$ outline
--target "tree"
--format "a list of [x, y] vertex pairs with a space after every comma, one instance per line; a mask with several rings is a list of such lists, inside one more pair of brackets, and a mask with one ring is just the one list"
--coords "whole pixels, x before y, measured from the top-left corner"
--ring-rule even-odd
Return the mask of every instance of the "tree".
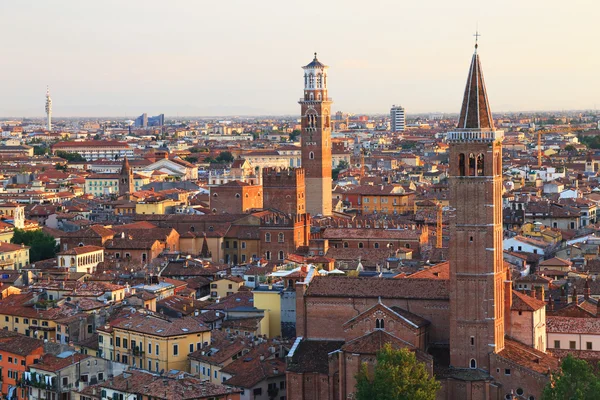
[[346, 160], [341, 160], [336, 167], [332, 171], [332, 178], [334, 181], [338, 179], [339, 173], [343, 170], [348, 168], [349, 166], [348, 162], [344, 161]]
[[234, 157], [231, 152], [227, 151], [223, 151], [216, 157], [216, 161], [220, 163], [231, 163], [234, 161]]
[[542, 400], [588, 400], [597, 399], [600, 392], [600, 377], [594, 373], [591, 365], [584, 360], [576, 358], [569, 354], [562, 362], [560, 368], [557, 372], [552, 374], [550, 381], [543, 391]]
[[300, 130], [296, 129], [294, 129], [289, 135], [289, 139], [292, 143], [293, 142], [297, 141], [299, 136], [300, 136], [301, 132]]
[[34, 262], [47, 259], [54, 258], [58, 250], [55, 238], [41, 230], [31, 231], [27, 231], [19, 229], [15, 229], [14, 234], [11, 240], [11, 243], [16, 244], [22, 244], [31, 247], [29, 252], [30, 256], [30, 262]]
[[56, 154], [59, 157], [65, 159], [70, 162], [76, 162], [87, 161], [84, 157], [77, 153], [73, 153], [61, 151], [57, 151]]
[[197, 163], [198, 161], [198, 157], [196, 156], [187, 156], [183, 159], [186, 161], [192, 163]]
[[576, 149], [574, 145], [573, 145], [570, 144], [565, 146], [564, 150], [568, 152], [576, 151]]
[[388, 342], [377, 354], [377, 362], [374, 368], [374, 373], [370, 375], [368, 365], [364, 363], [356, 377], [356, 400], [372, 400], [376, 399], [397, 400], [434, 400], [441, 385], [427, 372], [424, 364], [417, 360], [414, 352], [404, 349], [395, 350]]
[[37, 156], [44, 155], [48, 152], [48, 148], [44, 145], [40, 145], [42, 146], [33, 146], [34, 151], [34, 155], [39, 155]]

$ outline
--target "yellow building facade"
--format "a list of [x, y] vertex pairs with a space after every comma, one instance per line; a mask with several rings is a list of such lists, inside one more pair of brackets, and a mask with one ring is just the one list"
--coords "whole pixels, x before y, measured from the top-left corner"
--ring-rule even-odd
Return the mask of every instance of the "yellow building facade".
[[244, 280], [240, 278], [236, 277], [230, 277], [226, 278], [220, 279], [211, 283], [210, 290], [211, 297], [216, 298], [223, 298], [232, 294], [237, 293], [240, 288], [244, 285]]
[[188, 354], [210, 345], [211, 335], [210, 329], [191, 317], [173, 320], [168, 320], [148, 315], [135, 315], [124, 321], [120, 321], [116, 326], [98, 328], [99, 344], [103, 358], [123, 363], [136, 368], [141, 368], [153, 372], [167, 371], [173, 369], [184, 371], [189, 369]]
[[265, 317], [262, 320], [260, 324], [260, 331], [269, 338], [281, 336], [281, 295], [279, 289], [274, 289], [266, 286], [262, 286], [253, 291], [253, 299], [254, 307], [260, 310], [264, 310]]

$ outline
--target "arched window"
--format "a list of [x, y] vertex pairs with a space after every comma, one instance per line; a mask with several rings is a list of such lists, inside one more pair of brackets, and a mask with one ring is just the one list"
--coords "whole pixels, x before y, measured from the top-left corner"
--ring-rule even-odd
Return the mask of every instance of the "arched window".
[[321, 94], [319, 93], [317, 96], [317, 100], [319, 100], [320, 102], [321, 98]]
[[317, 74], [317, 80], [316, 78], [317, 88], [321, 88], [322, 84], [322, 76], [319, 72], [319, 74]]
[[363, 248], [364, 246], [365, 245], [361, 242], [358, 243], [358, 248]]
[[348, 242], [344, 242], [343, 245], [344, 248], [348, 248], [349, 247]]
[[522, 396], [524, 392], [525, 391], [521, 388], [517, 388], [516, 393], [517, 395]]
[[279, 243], [283, 243], [284, 241], [284, 234], [280, 232], [278, 235], [278, 241]]
[[307, 87], [308, 83], [308, 76], [306, 73], [304, 76], [304, 86]]
[[309, 159], [314, 159], [314, 152], [311, 151], [309, 154]]
[[461, 153], [460, 155], [459, 153], [459, 176], [465, 176], [465, 155]]
[[469, 153], [469, 166], [468, 164], [469, 171], [468, 175], [471, 176], [475, 176], [476, 168], [476, 160], [475, 156], [471, 153], [470, 155]]
[[405, 244], [405, 248], [410, 249], [410, 245], [411, 244], [407, 243]]
[[213, 197], [218, 197], [218, 195], [219, 194], [215, 193], [214, 192]]
[[470, 368], [475, 369], [476, 367], [476, 361], [475, 359], [471, 359], [470, 362]]
[[270, 251], [266, 251], [265, 256], [265, 257], [267, 260], [271, 260], [271, 253]]
[[240, 198], [242, 196], [238, 193], [236, 193], [235, 197], [238, 198]]
[[265, 236], [265, 242], [271, 242], [271, 235], [270, 233], [266, 233]]
[[313, 88], [314, 86], [314, 76], [311, 72], [311, 74], [309, 74], [309, 88]]
[[374, 248], [378, 249], [379, 247], [379, 243], [374, 243]]
[[478, 154], [477, 159], [477, 172], [476, 170], [477, 176], [484, 176], [484, 155], [482, 154]]
[[280, 261], [284, 260], [284, 253], [283, 251], [279, 251], [279, 259]]
[[312, 93], [310, 93], [309, 98], [310, 100], [314, 100], [314, 94]]
[[380, 328], [380, 320], [378, 319], [376, 319], [375, 324], [376, 325], [375, 328], [378, 329]]
[[193, 226], [190, 227], [190, 232], [195, 232], [195, 227]]

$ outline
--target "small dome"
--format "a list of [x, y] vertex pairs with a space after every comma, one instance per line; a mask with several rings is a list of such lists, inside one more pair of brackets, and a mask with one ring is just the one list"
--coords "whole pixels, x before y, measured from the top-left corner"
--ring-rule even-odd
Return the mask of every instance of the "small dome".
[[312, 62], [302, 68], [326, 68], [327, 66], [321, 63], [317, 58], [317, 54], [315, 51], [314, 56], [314, 60], [313, 58]]

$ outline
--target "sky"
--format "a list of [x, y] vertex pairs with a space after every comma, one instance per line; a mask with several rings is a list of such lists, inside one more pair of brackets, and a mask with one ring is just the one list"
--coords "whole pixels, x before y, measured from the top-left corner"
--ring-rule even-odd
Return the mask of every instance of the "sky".
[[310, 62], [316, 51], [320, 61], [330, 66], [328, 81], [333, 110], [354, 113], [387, 113], [392, 104], [404, 105], [408, 113], [458, 112], [473, 49], [475, 30], [480, 29], [479, 50], [492, 111], [593, 109], [600, 105], [600, 54], [598, 50], [600, 2], [592, 0], [505, 0], [501, 1], [441, 0], [400, 1], [297, 0], [114, 0], [92, 1], [70, 0], [0, 1], [2, 35], [0, 41], [0, 118], [44, 116], [46, 85], [50, 85], [54, 117], [97, 116], [134, 117], [146, 111], [150, 115], [165, 113], [167, 117], [186, 116], [267, 115], [298, 115], [303, 82], [302, 66]]

